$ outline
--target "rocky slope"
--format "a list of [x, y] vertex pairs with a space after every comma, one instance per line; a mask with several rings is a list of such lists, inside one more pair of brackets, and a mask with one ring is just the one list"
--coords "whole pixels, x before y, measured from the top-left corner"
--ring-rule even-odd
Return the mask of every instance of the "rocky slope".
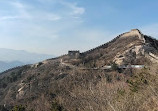
[[[73, 58], [69, 56], [71, 55], [66, 55], [51, 59], [31, 65], [28, 65], [12, 69], [5, 72], [0, 76], [0, 110], [9, 110], [19, 108], [29, 111], [31, 110], [40, 111], [149, 111], [158, 110], [158, 94], [157, 96], [158, 90], [158, 63], [158, 41], [146, 35], [143, 35], [139, 30], [135, 29], [128, 32], [120, 35], [111, 41], [98, 47], [82, 53], [80, 55], [78, 58]], [[117, 67], [122, 65], [145, 65], [145, 68], [131, 68], [121, 69]], [[113, 67], [110, 69], [104, 69], [102, 68], [110, 64]]]

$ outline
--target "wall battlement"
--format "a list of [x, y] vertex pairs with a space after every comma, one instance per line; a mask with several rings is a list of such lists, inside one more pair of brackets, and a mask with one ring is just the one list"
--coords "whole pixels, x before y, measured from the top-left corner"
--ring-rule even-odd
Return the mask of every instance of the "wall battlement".
[[89, 50], [81, 53], [83, 55], [87, 54], [91, 52], [100, 48], [104, 48], [108, 47], [109, 44], [113, 42], [114, 42], [123, 35], [127, 33], [123, 33], [121, 34], [110, 41], [95, 48]]
[[89, 50], [81, 53], [83, 55], [87, 54], [91, 52], [100, 48], [104, 48], [108, 47], [109, 44], [116, 41], [116, 39], [120, 38], [121, 37], [135, 36], [138, 36], [140, 40], [141, 39], [144, 43], [145, 42], [144, 35], [141, 33], [142, 32], [137, 29], [133, 29], [129, 32], [126, 32], [119, 35], [115, 38], [110, 41], [95, 48]]

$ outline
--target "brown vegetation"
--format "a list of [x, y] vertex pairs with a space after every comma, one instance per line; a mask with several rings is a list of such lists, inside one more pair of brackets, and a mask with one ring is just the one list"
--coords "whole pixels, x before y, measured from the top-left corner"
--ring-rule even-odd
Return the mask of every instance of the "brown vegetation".
[[[136, 54], [136, 52], [132, 52], [133, 47], [145, 44], [140, 41], [137, 36], [134, 36], [126, 38], [121, 38], [120, 36], [112, 41], [97, 48], [81, 54], [80, 58], [74, 59], [75, 58], [70, 58], [66, 55], [59, 57], [55, 59], [50, 59], [45, 62], [41, 62], [36, 65], [30, 65], [6, 71], [0, 77], [0, 110], [5, 111], [9, 110], [18, 111], [26, 110], [27, 111], [154, 111], [158, 110], [158, 67], [157, 63], [154, 63], [148, 58], [144, 55]], [[114, 61], [114, 59], [118, 53], [125, 54], [119, 57], [125, 57], [124, 64], [144, 64], [146, 67], [142, 69], [119, 69], [117, 64]], [[112, 65], [112, 69], [104, 70], [94, 68], [98, 67], [102, 67], [109, 64]], [[61, 64], [61, 58], [65, 63], [70, 64], [70, 66], [68, 66]], [[152, 49], [157, 52], [156, 48]], [[76, 67], [70, 67], [71, 65], [75, 66]], [[157, 45], [153, 46], [157, 48]], [[151, 41], [150, 39], [147, 41]]]

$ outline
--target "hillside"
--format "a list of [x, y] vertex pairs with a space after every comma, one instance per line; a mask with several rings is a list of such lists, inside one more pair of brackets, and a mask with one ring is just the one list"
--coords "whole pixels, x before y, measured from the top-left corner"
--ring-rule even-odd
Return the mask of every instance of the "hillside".
[[[134, 29], [129, 32], [121, 34], [109, 42], [102, 45], [98, 47], [85, 52], [80, 53], [79, 51], [71, 51], [67, 54], [56, 58], [49, 59], [39, 63], [31, 65], [27, 65], [20, 67], [14, 68], [5, 72], [0, 74], [0, 109], [4, 111], [21, 108], [22, 110], [31, 111], [100, 111], [154, 111], [158, 110], [158, 68], [158, 41], [152, 37], [142, 34], [138, 29]], [[141, 67], [135, 67], [137, 66], [143, 66]]]

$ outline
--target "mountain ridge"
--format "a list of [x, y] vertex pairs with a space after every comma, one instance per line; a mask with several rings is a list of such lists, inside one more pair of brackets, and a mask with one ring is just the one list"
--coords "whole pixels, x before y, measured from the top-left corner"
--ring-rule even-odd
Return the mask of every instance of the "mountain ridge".
[[[65, 55], [50, 59], [34, 64], [16, 68], [3, 73], [0, 77], [0, 108], [2, 107], [7, 109], [11, 109], [15, 107], [23, 107], [27, 110], [44, 111], [54, 110], [61, 111], [93, 111], [110, 111], [114, 110], [123, 111], [144, 111], [158, 109], [156, 105], [158, 101], [157, 101], [155, 93], [158, 93], [157, 87], [158, 81], [158, 66], [157, 61], [158, 49], [158, 41], [154, 39], [139, 32], [139, 30], [134, 30], [122, 34], [118, 36], [111, 41], [98, 47], [91, 50], [85, 53], [80, 53], [77, 51], [72, 51]], [[131, 66], [136, 65], [140, 65], [145, 66], [136, 68], [128, 67], [119, 68], [118, 65], [127, 65]], [[108, 65], [112, 67], [108, 69], [101, 68], [106, 66]], [[151, 105], [150, 103], [154, 103]]]

